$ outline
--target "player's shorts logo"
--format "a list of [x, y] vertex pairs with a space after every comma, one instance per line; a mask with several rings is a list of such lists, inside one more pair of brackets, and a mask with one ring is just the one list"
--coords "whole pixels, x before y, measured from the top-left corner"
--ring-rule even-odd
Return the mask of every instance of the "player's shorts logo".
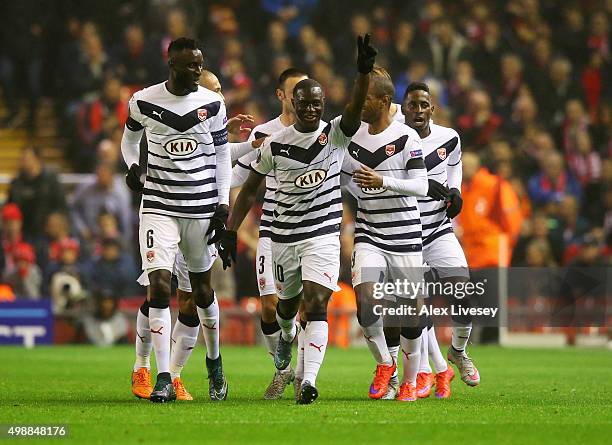
[[437, 153], [439, 157], [441, 160], [445, 160], [447, 155], [446, 150], [447, 149], [443, 147], [437, 149]]
[[186, 156], [193, 153], [197, 149], [198, 143], [195, 139], [187, 138], [178, 138], [169, 141], [164, 144], [164, 150], [169, 154], [175, 156]]
[[322, 183], [325, 179], [327, 175], [327, 171], [320, 169], [314, 169], [306, 172], [298, 177], [294, 182], [295, 186], [302, 189], [310, 189], [316, 187]]
[[152, 262], [155, 260], [155, 252], [153, 251], [147, 251], [146, 254], [147, 261], [151, 263]]
[[266, 285], [266, 279], [264, 277], [260, 277], [262, 278], [259, 278], [259, 285], [260, 289], [264, 289]]
[[326, 145], [327, 143], [327, 136], [325, 133], [321, 133], [318, 138], [318, 141], [320, 145]]
[[206, 120], [207, 116], [207, 109], [201, 108], [197, 110], [197, 115], [199, 120], [202, 121]]
[[388, 144], [390, 145], [386, 145], [385, 150], [386, 155], [388, 156], [392, 156], [395, 152], [396, 149], [394, 144]]
[[383, 193], [387, 190], [383, 187], [377, 188], [366, 188], [362, 187], [361, 189], [364, 194], [370, 195], [374, 195]]

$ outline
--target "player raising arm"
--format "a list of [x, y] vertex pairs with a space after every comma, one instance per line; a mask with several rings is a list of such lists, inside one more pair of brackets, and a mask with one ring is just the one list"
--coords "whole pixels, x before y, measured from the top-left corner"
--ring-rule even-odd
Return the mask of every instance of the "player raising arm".
[[295, 124], [273, 135], [266, 140], [238, 197], [228, 224], [228, 230], [222, 237], [218, 251], [227, 267], [236, 259], [236, 231], [254, 202], [256, 191], [266, 174], [273, 171], [278, 185], [275, 196], [276, 204], [270, 229], [271, 235], [274, 279], [279, 300], [275, 315], [282, 332], [275, 355], [276, 369], [288, 369], [291, 361], [291, 345], [299, 330], [295, 321], [300, 302], [304, 298], [307, 320], [304, 341], [304, 374], [298, 404], [310, 404], [317, 398], [316, 378], [324, 356], [328, 340], [327, 303], [337, 284], [340, 252], [339, 233], [342, 211], [340, 187], [340, 171], [346, 149], [360, 125], [360, 118], [369, 83], [368, 75], [374, 66], [376, 50], [370, 46], [370, 35], [358, 38], [358, 75], [351, 98], [342, 115], [328, 123], [320, 121], [324, 108], [324, 97], [321, 85], [311, 78], [298, 82], [293, 92], [293, 101], [296, 117]]

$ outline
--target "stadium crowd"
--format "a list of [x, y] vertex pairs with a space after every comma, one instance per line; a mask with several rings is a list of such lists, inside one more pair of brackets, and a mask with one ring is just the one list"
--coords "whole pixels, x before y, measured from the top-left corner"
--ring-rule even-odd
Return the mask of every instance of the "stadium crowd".
[[[455, 227], [472, 268], [507, 266], [553, 267], [575, 263], [608, 264], [612, 231], [612, 139], [610, 1], [488, 0], [401, 0], [364, 1], [278, 0], [206, 2], [188, 1], [107, 1], [94, 8], [75, 1], [44, 2], [4, 2], [0, 9], [10, 20], [0, 32], [0, 77], [7, 114], [3, 126], [31, 123], [41, 96], [51, 96], [62, 122], [60, 130], [69, 141], [65, 152], [75, 172], [93, 173], [94, 181], [68, 194], [54, 173], [43, 166], [39, 148], [24, 149], [19, 173], [11, 183], [8, 203], [2, 209], [1, 277], [18, 297], [36, 299], [52, 294], [97, 298], [101, 311], [119, 297], [139, 293], [136, 232], [138, 200], [124, 185], [120, 143], [129, 97], [137, 89], [165, 80], [165, 54], [169, 41], [185, 34], [201, 39], [208, 69], [219, 75], [229, 115], [252, 114], [258, 124], [280, 113], [274, 91], [279, 73], [291, 66], [303, 68], [326, 89], [325, 120], [338, 115], [349, 94], [353, 72], [353, 46], [356, 35], [372, 32], [379, 54], [378, 62], [391, 73], [396, 89], [395, 102], [400, 103], [407, 84], [422, 80], [430, 86], [436, 103], [434, 121], [459, 131], [464, 155], [464, 210]], [[237, 298], [257, 294], [253, 263], [257, 237], [257, 219], [253, 216], [241, 231], [240, 262], [231, 272], [243, 277], [227, 290]], [[346, 260], [351, 251], [351, 216], [346, 211], [342, 253]], [[348, 261], [343, 262], [344, 281], [351, 282]], [[500, 254], [500, 239], [507, 239], [507, 254]]]

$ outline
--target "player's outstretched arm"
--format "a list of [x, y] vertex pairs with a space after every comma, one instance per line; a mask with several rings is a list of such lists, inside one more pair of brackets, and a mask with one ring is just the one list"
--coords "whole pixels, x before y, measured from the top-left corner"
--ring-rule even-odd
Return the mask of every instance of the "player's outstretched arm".
[[258, 189], [265, 176], [254, 171], [251, 171], [241, 190], [233, 207], [227, 223], [227, 229], [221, 236], [218, 250], [223, 263], [224, 269], [231, 267], [232, 262], [236, 262], [237, 246], [237, 231], [249, 211], [252, 207], [254, 203]]
[[345, 108], [341, 118], [340, 127], [346, 136], [353, 136], [359, 128], [361, 123], [361, 112], [366, 99], [369, 82], [369, 74], [372, 70], [375, 62], [377, 51], [370, 43], [371, 36], [367, 33], [364, 37], [358, 36], [357, 41], [358, 50], [357, 65], [359, 73], [355, 82], [352, 93], [350, 102]]

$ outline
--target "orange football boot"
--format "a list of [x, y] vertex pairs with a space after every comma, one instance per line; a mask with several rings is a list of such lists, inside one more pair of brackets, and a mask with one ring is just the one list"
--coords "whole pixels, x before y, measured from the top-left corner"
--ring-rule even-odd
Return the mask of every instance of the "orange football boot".
[[397, 399], [398, 401], [407, 402], [415, 402], [417, 399], [417, 394], [416, 387], [408, 382], [401, 384]]
[[417, 394], [418, 398], [425, 398], [429, 397], [432, 391], [433, 387], [434, 379], [434, 374], [430, 373], [421, 372], [417, 374]]
[[172, 383], [175, 389], [176, 395], [176, 399], [179, 400], [186, 401], [190, 401], [194, 399], [186, 389], [180, 377], [176, 377], [173, 381]]
[[394, 363], [391, 365], [387, 365], [381, 364], [377, 365], [374, 378], [369, 390], [369, 397], [373, 399], [379, 399], [383, 397], [387, 391], [390, 380], [396, 370], [396, 364]]
[[452, 366], [451, 367], [449, 363], [447, 370], [443, 372], [435, 373], [435, 385], [436, 387], [435, 396], [440, 399], [445, 399], [450, 397], [451, 393], [451, 382], [455, 376], [455, 373]]
[[137, 371], [132, 373], [132, 391], [135, 396], [139, 398], [145, 399], [149, 399], [150, 395], [153, 390], [151, 383], [151, 375], [149, 369], [145, 367], [140, 367]]

